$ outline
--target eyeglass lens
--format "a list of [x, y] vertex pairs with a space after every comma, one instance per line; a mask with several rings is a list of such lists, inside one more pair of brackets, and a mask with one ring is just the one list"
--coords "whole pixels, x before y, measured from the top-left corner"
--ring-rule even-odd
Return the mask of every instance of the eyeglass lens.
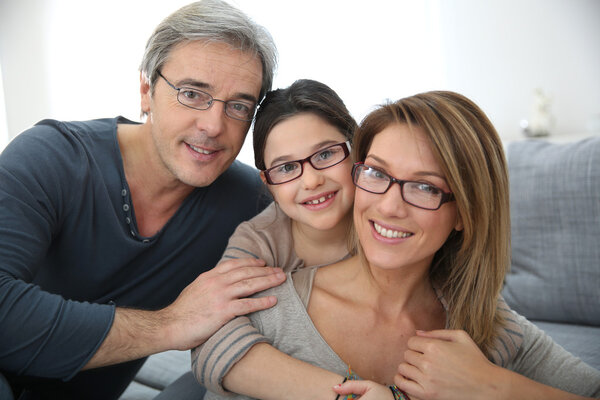
[[234, 100], [225, 101], [213, 98], [210, 94], [196, 89], [186, 88], [180, 88], [178, 94], [178, 101], [185, 106], [196, 109], [203, 110], [210, 108], [215, 101], [221, 102], [225, 104], [225, 113], [229, 116], [235, 119], [246, 120], [251, 120], [253, 116], [255, 107], [250, 103]]
[[303, 172], [303, 166], [304, 162], [308, 161], [314, 169], [321, 170], [331, 167], [341, 162], [350, 154], [346, 143], [340, 143], [328, 147], [318, 151], [303, 160], [292, 161], [275, 166], [264, 172], [269, 176], [271, 184], [279, 184], [288, 182], [301, 176]]
[[410, 204], [420, 208], [435, 210], [441, 206], [444, 196], [444, 192], [436, 186], [422, 182], [408, 181], [401, 181], [394, 178], [384, 172], [366, 165], [355, 165], [353, 173], [353, 180], [356, 186], [371, 193], [380, 194], [384, 193], [395, 183], [399, 183], [401, 187], [401, 194], [404, 201]]

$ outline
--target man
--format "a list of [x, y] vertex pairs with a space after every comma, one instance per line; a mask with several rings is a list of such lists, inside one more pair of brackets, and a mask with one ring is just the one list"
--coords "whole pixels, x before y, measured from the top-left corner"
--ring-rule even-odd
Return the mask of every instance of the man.
[[[219, 0], [207, 0], [182, 7], [159, 25], [148, 42], [141, 67], [141, 108], [147, 119], [140, 125], [120, 117], [83, 122], [44, 121], [15, 138], [0, 157], [0, 387], [10, 383], [14, 398], [117, 399], [148, 355], [170, 349], [188, 349], [198, 345], [232, 317], [272, 306], [276, 298], [245, 298], [253, 293], [281, 283], [286, 277], [277, 269], [265, 267], [261, 261], [233, 260], [208, 271], [218, 260], [235, 226], [266, 206], [257, 172], [235, 161], [260, 100], [271, 86], [277, 51], [269, 34], [238, 10]], [[81, 96], [94, 94], [82, 89]]]

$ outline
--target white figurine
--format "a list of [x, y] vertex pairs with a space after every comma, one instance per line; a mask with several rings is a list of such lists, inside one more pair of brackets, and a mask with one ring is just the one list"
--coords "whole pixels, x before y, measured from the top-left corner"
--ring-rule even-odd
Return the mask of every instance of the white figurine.
[[554, 124], [554, 119], [551, 113], [550, 108], [552, 99], [544, 93], [542, 89], [539, 88], [534, 91], [534, 100], [532, 114], [531, 118], [528, 122], [525, 132], [528, 136], [532, 136], [536, 137], [549, 135]]

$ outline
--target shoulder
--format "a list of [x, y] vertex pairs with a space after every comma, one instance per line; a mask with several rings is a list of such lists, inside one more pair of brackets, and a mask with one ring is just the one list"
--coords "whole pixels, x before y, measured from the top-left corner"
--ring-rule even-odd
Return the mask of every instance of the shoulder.
[[[116, 147], [115, 136], [110, 134], [112, 125], [112, 133], [116, 132], [116, 118], [84, 122], [65, 122], [53, 120], [44, 120], [20, 134], [12, 140], [2, 153], [0, 160], [2, 167], [13, 174], [15, 178], [24, 182], [31, 179], [36, 180], [42, 185], [51, 185], [70, 183], [86, 175], [86, 165], [93, 163], [93, 159], [99, 160], [96, 165], [105, 165], [102, 161], [109, 157], [112, 161], [116, 156]], [[92, 131], [108, 137], [104, 144], [86, 133]]]
[[514, 359], [523, 345], [525, 332], [524, 321], [528, 322], [509, 307], [500, 295], [497, 305], [497, 313], [501, 322], [496, 328], [496, 335], [494, 340], [493, 347], [490, 352], [490, 357], [495, 364], [506, 367], [510, 361]]
[[46, 157], [52, 160], [57, 156], [64, 158], [71, 157], [89, 147], [91, 142], [96, 142], [98, 138], [106, 138], [113, 144], [116, 131], [117, 118], [90, 121], [68, 122], [53, 120], [43, 120], [15, 137], [7, 147], [7, 153], [28, 157], [28, 154], [39, 161], [43, 161]]
[[255, 294], [251, 297], [258, 297], [273, 296], [277, 297], [277, 303], [272, 307], [249, 314], [251, 320], [266, 320], [282, 315], [289, 315], [290, 311], [296, 310], [300, 304], [301, 309], [303, 304], [298, 300], [298, 296], [296, 292], [292, 278], [291, 273], [287, 272], [285, 281], [279, 285]]
[[275, 202], [271, 202], [263, 211], [251, 219], [241, 224], [240, 228], [257, 232], [277, 232], [280, 234], [287, 233], [291, 234], [289, 230], [290, 219], [284, 212], [280, 210]]
[[229, 189], [232, 191], [238, 191], [250, 189], [254, 191], [265, 186], [260, 179], [258, 170], [237, 160], [235, 160], [232, 164], [213, 184], [225, 186], [236, 184]]
[[[261, 180], [259, 175], [259, 171], [237, 160], [210, 185], [205, 189], [213, 199], [224, 205], [228, 206], [232, 212], [239, 212], [245, 215], [244, 220], [252, 217], [265, 208], [272, 200], [268, 191]], [[246, 214], [249, 210], [252, 214]]]
[[222, 259], [250, 257], [259, 258], [265, 261], [268, 265], [282, 268], [286, 271], [294, 270], [303, 266], [303, 261], [295, 254], [291, 230], [290, 219], [283, 211], [279, 210], [275, 203], [271, 203], [268, 207], [255, 217], [239, 225], [230, 239]]

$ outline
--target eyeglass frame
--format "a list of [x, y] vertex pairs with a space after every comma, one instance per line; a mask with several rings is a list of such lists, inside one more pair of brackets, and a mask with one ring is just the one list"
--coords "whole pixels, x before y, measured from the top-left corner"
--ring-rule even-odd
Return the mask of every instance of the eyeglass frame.
[[[406, 200], [404, 194], [404, 184], [409, 183], [423, 183], [418, 181], [404, 180], [398, 179], [383, 171], [377, 168], [364, 163], [365, 162], [354, 162], [352, 169], [352, 180], [355, 186], [367, 192], [375, 194], [385, 194], [395, 182], [400, 186], [400, 193], [404, 202], [415, 207], [426, 210], [434, 211], [439, 209], [444, 204], [455, 200], [453, 192], [446, 192], [437, 186], [432, 184], [426, 183], [429, 185], [439, 190], [442, 194], [439, 205], [435, 208], [429, 208], [420, 206]], [[364, 166], [377, 171], [383, 174], [389, 178], [389, 183], [386, 189], [382, 192], [377, 192], [365, 189], [365, 188], [357, 184], [357, 169]]]
[[[249, 122], [253, 121], [256, 113], [257, 108], [257, 104], [255, 102], [252, 107], [253, 111], [252, 111], [250, 119], [244, 119], [233, 116], [228, 113], [228, 108], [227, 107], [231, 102], [240, 103], [248, 105], [253, 103], [247, 103], [243, 101], [237, 100], [223, 100], [215, 98], [209, 93], [202, 90], [190, 87], [177, 87], [170, 82], [160, 71], [157, 71], [157, 74], [172, 88], [177, 91], [177, 101], [182, 105], [186, 107], [191, 109], [203, 111], [207, 110], [211, 108], [215, 101], [220, 102], [225, 104], [224, 113], [230, 118], [240, 121]], [[187, 89], [199, 92], [204, 94], [208, 96], [211, 100], [207, 102], [208, 106], [205, 108], [199, 108], [188, 105], [181, 101], [179, 97], [182, 89]]]
[[[348, 158], [350, 154], [351, 150], [351, 145], [349, 140], [344, 142], [336, 143], [321, 149], [313, 153], [304, 159], [287, 161], [276, 165], [262, 171], [263, 174], [268, 184], [273, 185], [278, 185], [290, 182], [301, 177], [304, 172], [304, 165], [307, 161], [315, 170], [322, 170], [327, 169], [339, 164]], [[311, 158], [320, 153], [330, 148], [335, 146], [339, 146], [343, 149], [344, 153], [344, 157], [342, 159], [335, 163], [322, 168], [319, 168], [313, 165]], [[274, 183], [270, 176], [270, 171], [279, 167], [286, 164], [290, 164], [291, 163], [300, 163], [300, 174], [286, 181]]]

